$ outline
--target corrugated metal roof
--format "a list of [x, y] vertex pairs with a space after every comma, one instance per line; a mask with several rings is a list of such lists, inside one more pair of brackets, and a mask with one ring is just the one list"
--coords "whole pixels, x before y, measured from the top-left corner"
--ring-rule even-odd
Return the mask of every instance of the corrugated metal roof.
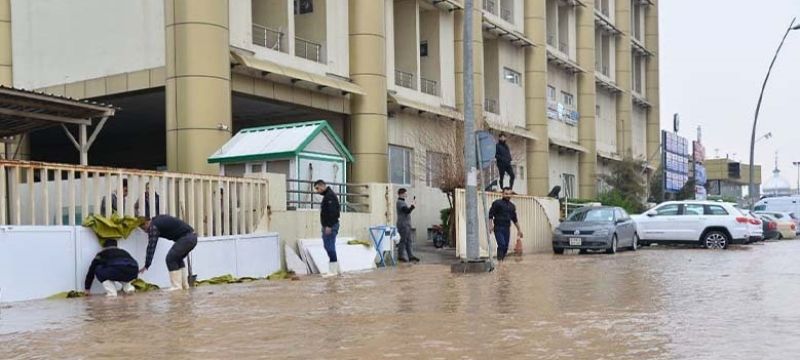
[[300, 153], [311, 140], [319, 133], [325, 131], [345, 158], [352, 162], [352, 156], [326, 121], [318, 121], [250, 128], [241, 130], [222, 147], [207, 160], [211, 163], [230, 162], [264, 159], [289, 158], [293, 157]]

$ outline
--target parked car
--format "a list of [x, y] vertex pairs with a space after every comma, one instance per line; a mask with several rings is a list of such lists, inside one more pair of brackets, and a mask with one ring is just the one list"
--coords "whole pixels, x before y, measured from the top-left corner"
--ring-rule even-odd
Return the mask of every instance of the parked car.
[[604, 250], [609, 254], [615, 254], [622, 246], [635, 251], [638, 247], [638, 237], [635, 224], [629, 215], [620, 207], [598, 206], [583, 208], [573, 213], [556, 228], [553, 238], [553, 251], [557, 254], [563, 254], [566, 249], [580, 249], [582, 253], [592, 250]]
[[778, 235], [776, 239], [780, 240], [787, 239], [793, 239], [797, 237], [796, 230], [797, 228], [794, 222], [787, 218], [778, 218], [771, 214], [762, 213], [761, 215], [770, 219], [776, 222]]
[[749, 226], [748, 225], [749, 231], [748, 243], [758, 242], [764, 240], [764, 226], [763, 222], [760, 217], [751, 211], [739, 209], [743, 214], [747, 215], [750, 219]]
[[761, 199], [755, 204], [754, 209], [757, 212], [776, 212], [800, 214], [800, 195], [794, 195], [792, 196], [770, 197]]
[[796, 231], [796, 235], [800, 234], [800, 217], [796, 216], [795, 213], [784, 212], [774, 211], [757, 211], [757, 213], [771, 215], [779, 220], [786, 221], [792, 221], [795, 225]]
[[764, 240], [769, 240], [778, 239], [780, 234], [778, 230], [778, 223], [777, 219], [773, 218], [768, 215], [762, 214], [758, 214], [760, 219], [762, 220], [763, 226]]
[[730, 203], [707, 201], [670, 201], [661, 204], [641, 215], [634, 216], [640, 245], [648, 245], [654, 243], [677, 243], [698, 244], [707, 248], [718, 249], [727, 248], [729, 244], [744, 244], [751, 241], [755, 230], [750, 226], [758, 225], [757, 220], [743, 213]]

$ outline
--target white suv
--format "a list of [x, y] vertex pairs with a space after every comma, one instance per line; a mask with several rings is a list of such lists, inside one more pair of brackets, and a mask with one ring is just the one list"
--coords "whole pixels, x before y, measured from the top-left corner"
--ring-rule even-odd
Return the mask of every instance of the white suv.
[[637, 227], [637, 231], [642, 245], [648, 245], [652, 243], [665, 243], [670, 242], [699, 244], [708, 248], [725, 248], [730, 244], [744, 244], [754, 241], [759, 235], [755, 228], [760, 222], [756, 219], [742, 213], [734, 204], [708, 201], [672, 201], [662, 203], [643, 214], [634, 217]]

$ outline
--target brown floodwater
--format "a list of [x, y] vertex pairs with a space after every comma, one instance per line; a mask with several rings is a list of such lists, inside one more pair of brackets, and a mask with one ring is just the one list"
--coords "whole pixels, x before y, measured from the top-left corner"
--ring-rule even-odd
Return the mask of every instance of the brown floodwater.
[[329, 279], [311, 277], [296, 281], [267, 281], [245, 284], [204, 287], [181, 293], [149, 293], [126, 297], [35, 301], [0, 305], [0, 358], [181, 358], [378, 359], [483, 359], [508, 358], [559, 359], [792, 359], [800, 356], [800, 241], [784, 241], [718, 251], [678, 248], [653, 248], [613, 255], [530, 255], [501, 264], [495, 272], [478, 275], [451, 275], [446, 264], [423, 264]]

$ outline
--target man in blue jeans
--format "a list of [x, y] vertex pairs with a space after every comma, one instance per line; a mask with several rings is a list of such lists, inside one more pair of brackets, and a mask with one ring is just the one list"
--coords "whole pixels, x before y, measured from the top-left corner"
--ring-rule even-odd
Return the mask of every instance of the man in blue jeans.
[[498, 261], [503, 261], [508, 251], [510, 239], [510, 228], [512, 221], [516, 228], [520, 238], [524, 235], [519, 227], [515, 205], [510, 201], [513, 190], [509, 187], [503, 188], [503, 197], [493, 202], [489, 212], [489, 219], [493, 221], [489, 225], [489, 230], [494, 232], [497, 245], [497, 257]]
[[337, 276], [340, 272], [335, 245], [339, 229], [340, 205], [338, 198], [334, 191], [322, 180], [317, 180], [314, 184], [314, 188], [318, 195], [322, 195], [321, 209], [320, 216], [322, 228], [322, 237], [324, 246], [329, 258], [329, 271], [323, 277]]

